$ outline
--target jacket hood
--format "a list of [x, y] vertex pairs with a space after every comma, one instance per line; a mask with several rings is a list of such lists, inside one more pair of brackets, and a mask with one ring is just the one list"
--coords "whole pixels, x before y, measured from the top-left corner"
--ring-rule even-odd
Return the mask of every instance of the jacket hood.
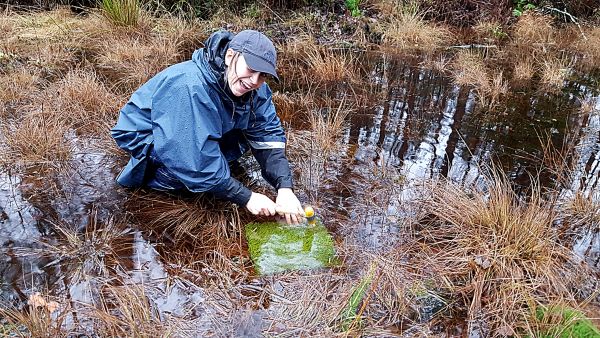
[[209, 37], [205, 42], [205, 45], [203, 49], [203, 56], [210, 66], [212, 70], [218, 72], [222, 74], [225, 70], [225, 54], [227, 50], [229, 43], [235, 35], [230, 32], [222, 30], [213, 33]]
[[192, 60], [197, 64], [200, 69], [204, 69], [211, 73], [213, 78], [208, 82], [213, 82], [226, 93], [229, 98], [236, 102], [246, 102], [252, 95], [249, 93], [241, 97], [237, 97], [231, 93], [230, 89], [226, 82], [225, 74], [227, 67], [225, 64], [225, 55], [230, 42], [234, 36], [234, 34], [225, 30], [221, 30], [211, 34], [205, 42], [205, 46], [202, 48], [195, 51], [192, 56]]

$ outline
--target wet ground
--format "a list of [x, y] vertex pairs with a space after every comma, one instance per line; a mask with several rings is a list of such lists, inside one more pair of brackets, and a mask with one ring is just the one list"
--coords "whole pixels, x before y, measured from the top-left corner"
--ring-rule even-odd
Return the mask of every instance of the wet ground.
[[[482, 167], [498, 159], [511, 179], [524, 187], [529, 184], [530, 175], [542, 168], [543, 151], [540, 139], [550, 137], [557, 146], [569, 138], [575, 152], [569, 155], [574, 164], [567, 183], [558, 187], [564, 199], [582, 190], [597, 202], [600, 197], [598, 182], [600, 171], [600, 100], [597, 76], [572, 74], [560, 93], [550, 93], [534, 88], [526, 88], [514, 93], [502, 108], [491, 110], [482, 107], [473, 90], [453, 85], [451, 80], [422, 66], [418, 58], [403, 58], [378, 54], [369, 56], [366, 62], [368, 86], [354, 90], [346, 87], [328, 91], [329, 95], [355, 97], [358, 109], [350, 115], [343, 129], [340, 151], [327, 160], [326, 180], [318, 187], [319, 191], [302, 191], [303, 199], [318, 192], [317, 207], [326, 224], [336, 236], [353, 236], [365, 250], [376, 252], [401, 242], [409, 230], [406, 219], [415, 213], [404, 202], [415, 198], [418, 187], [410, 184], [425, 178], [445, 177], [464, 184], [480, 184], [484, 173]], [[199, 319], [203, 313], [219, 310], [204, 305], [204, 291], [196, 285], [169, 275], [166, 269], [175, 263], [160, 259], [155, 243], [138, 224], [131, 223], [119, 228], [121, 249], [108, 252], [91, 244], [90, 250], [77, 252], [76, 256], [47, 254], [49, 245], [55, 244], [57, 221], [74, 231], [83, 231], [101, 223], [104, 230], [117, 220], [111, 216], [124, 213], [123, 206], [129, 197], [128, 192], [116, 186], [114, 179], [124, 159], [105, 152], [92, 142], [73, 139], [76, 154], [69, 166], [50, 173], [38, 174], [33, 167], [26, 175], [5, 171], [0, 174], [0, 241], [3, 254], [0, 264], [0, 298], [5, 303], [19, 305], [34, 290], [68, 295], [73, 304], [90, 302], [95, 296], [89, 293], [90, 275], [109, 277], [115, 274], [125, 276], [125, 283], [148, 283], [153, 286], [148, 293], [163, 317], [194, 314]], [[600, 270], [600, 237], [597, 225], [574, 234], [573, 251]], [[247, 336], [257, 335], [256, 328], [264, 325], [261, 313], [251, 312], [237, 330]], [[101, 260], [107, 268], [99, 271], [84, 271], [79, 279], [70, 269], [78, 258], [85, 270], [86, 260]], [[111, 256], [116, 256], [129, 271], [114, 271]], [[544, 175], [542, 184], [549, 188], [556, 188], [552, 175]], [[352, 233], [338, 229], [342, 222], [355, 222]], [[195, 326], [210, 331], [210, 323], [199, 320]]]

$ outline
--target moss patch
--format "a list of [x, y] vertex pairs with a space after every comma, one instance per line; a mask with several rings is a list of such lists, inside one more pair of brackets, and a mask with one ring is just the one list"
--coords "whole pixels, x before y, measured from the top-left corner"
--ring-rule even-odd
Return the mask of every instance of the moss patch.
[[248, 243], [251, 258], [258, 273], [263, 275], [293, 270], [301, 270], [327, 267], [337, 264], [333, 239], [321, 222], [317, 221], [314, 226], [301, 225], [293, 226], [274, 222], [256, 223], [250, 223], [245, 226], [245, 232]]
[[550, 308], [538, 308], [536, 312], [536, 316], [539, 321], [552, 323], [549, 328], [540, 332], [535, 336], [546, 338], [554, 337], [567, 338], [600, 338], [600, 330], [594, 326], [595, 325], [580, 312], [567, 307], [554, 307]]

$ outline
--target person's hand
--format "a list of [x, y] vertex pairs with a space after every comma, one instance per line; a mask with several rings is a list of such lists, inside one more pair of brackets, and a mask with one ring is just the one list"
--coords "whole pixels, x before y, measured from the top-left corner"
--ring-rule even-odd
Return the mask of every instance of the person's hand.
[[278, 194], [276, 200], [276, 210], [280, 215], [284, 215], [287, 223], [290, 224], [298, 224], [302, 219], [304, 215], [304, 211], [301, 204], [296, 196], [290, 188], [282, 188], [278, 190]]
[[252, 214], [257, 215], [271, 216], [275, 215], [276, 204], [268, 197], [262, 194], [252, 192], [250, 199], [246, 205], [246, 207]]

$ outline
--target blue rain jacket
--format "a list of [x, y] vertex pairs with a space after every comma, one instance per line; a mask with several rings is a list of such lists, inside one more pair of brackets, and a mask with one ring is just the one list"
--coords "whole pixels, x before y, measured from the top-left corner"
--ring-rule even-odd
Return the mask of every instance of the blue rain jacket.
[[228, 161], [238, 158], [250, 147], [261, 167], [263, 177], [276, 188], [292, 188], [292, 179], [289, 164], [285, 156], [285, 135], [275, 111], [271, 91], [266, 83], [256, 90], [241, 97], [234, 96], [225, 82], [225, 71], [224, 56], [233, 34], [225, 31], [220, 31], [212, 34], [207, 40], [204, 47], [195, 51], [191, 60], [168, 67], [136, 90], [120, 112], [119, 118], [111, 133], [118, 146], [131, 154], [131, 158], [116, 180], [119, 184], [129, 187], [144, 186], [156, 173], [152, 168], [160, 167], [166, 171], [167, 176], [175, 178], [191, 192], [207, 192], [245, 206], [252, 192], [231, 176]]

